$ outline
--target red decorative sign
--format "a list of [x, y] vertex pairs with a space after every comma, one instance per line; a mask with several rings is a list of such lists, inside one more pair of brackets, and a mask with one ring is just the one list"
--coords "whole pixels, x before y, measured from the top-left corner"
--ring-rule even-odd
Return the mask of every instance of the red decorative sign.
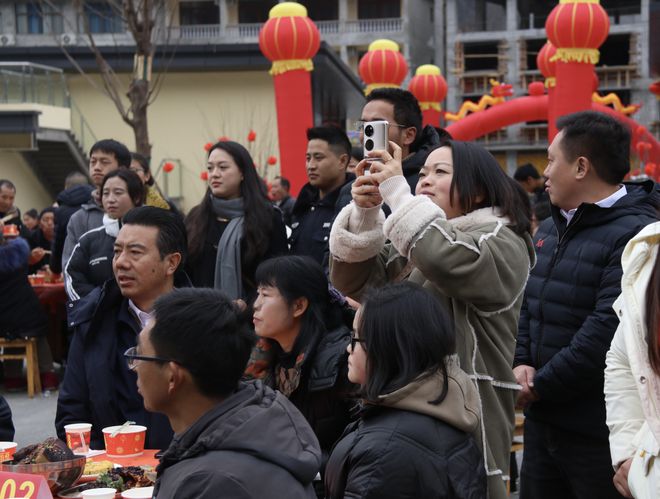
[[0, 499], [20, 498], [23, 499], [54, 499], [44, 477], [39, 475], [25, 474], [16, 473], [0, 472]]

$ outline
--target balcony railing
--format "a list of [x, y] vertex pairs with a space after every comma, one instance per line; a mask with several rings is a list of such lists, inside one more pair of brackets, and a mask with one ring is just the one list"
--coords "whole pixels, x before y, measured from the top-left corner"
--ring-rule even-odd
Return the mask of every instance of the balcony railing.
[[520, 128], [520, 139], [523, 144], [530, 145], [547, 144], [548, 140], [548, 125], [544, 123], [542, 124], [528, 124]]
[[[174, 43], [178, 40], [189, 41], [200, 41], [235, 42], [239, 41], [246, 42], [256, 41], [263, 23], [243, 23], [234, 25], [226, 25], [224, 32], [220, 24], [177, 26], [169, 28], [169, 39]], [[377, 33], [400, 33], [403, 28], [403, 20], [399, 18], [384, 18], [382, 19], [372, 19], [317, 21], [316, 24], [321, 35], [333, 35], [366, 33], [370, 34]]]
[[638, 76], [638, 69], [636, 65], [626, 65], [624, 66], [595, 67], [595, 71], [599, 79], [599, 87], [606, 89], [622, 89], [631, 87], [631, 82], [635, 80]]
[[0, 103], [12, 104], [21, 103], [28, 103], [41, 104], [64, 107], [69, 107], [69, 95], [62, 69], [26, 62], [2, 62], [0, 66]]

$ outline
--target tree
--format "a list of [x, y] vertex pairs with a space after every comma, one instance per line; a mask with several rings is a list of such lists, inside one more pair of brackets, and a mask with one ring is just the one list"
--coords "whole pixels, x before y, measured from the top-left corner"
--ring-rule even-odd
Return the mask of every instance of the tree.
[[[63, 53], [80, 74], [86, 78], [89, 83], [110, 98], [123, 120], [133, 131], [137, 152], [149, 158], [151, 157], [151, 147], [148, 128], [148, 108], [155, 100], [161, 87], [169, 63], [164, 65], [164, 70], [158, 73], [152, 82], [152, 67], [157, 46], [169, 46], [169, 32], [165, 28], [171, 24], [173, 11], [172, 2], [165, 0], [107, 0], [101, 3], [82, 0], [73, 0], [73, 5], [87, 44], [94, 56], [102, 83], [102, 87], [83, 69], [65, 45], [60, 44]], [[121, 80], [104, 56], [96, 41], [89, 22], [90, 14], [100, 18], [119, 18], [135, 43], [134, 66], [128, 84]], [[49, 0], [40, 0], [54, 10], [62, 9]], [[128, 104], [124, 100], [123, 96], [127, 96]], [[162, 51], [162, 57], [168, 56]]]

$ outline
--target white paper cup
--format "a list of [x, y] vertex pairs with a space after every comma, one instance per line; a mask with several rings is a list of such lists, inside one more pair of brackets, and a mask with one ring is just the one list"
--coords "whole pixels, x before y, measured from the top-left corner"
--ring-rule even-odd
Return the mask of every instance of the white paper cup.
[[122, 498], [127, 499], [151, 499], [153, 496], [154, 487], [152, 486], [150, 487], [140, 487], [127, 490], [122, 493]]
[[116, 489], [112, 488], [98, 488], [96, 489], [92, 489], [86, 490], [81, 493], [83, 499], [114, 499], [116, 494]]

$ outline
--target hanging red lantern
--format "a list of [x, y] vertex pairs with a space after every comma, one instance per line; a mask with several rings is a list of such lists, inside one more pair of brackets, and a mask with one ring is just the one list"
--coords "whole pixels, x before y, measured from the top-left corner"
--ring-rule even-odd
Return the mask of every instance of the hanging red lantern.
[[222, 136], [218, 138], [218, 142], [224, 142], [231, 141], [229, 140], [231, 139], [226, 136]]
[[660, 80], [653, 83], [649, 86], [649, 91], [655, 95], [656, 95], [656, 98], [660, 100]]
[[200, 174], [200, 179], [204, 181], [208, 181], [208, 171], [202, 171]]
[[270, 10], [268, 20], [261, 29], [259, 35], [259, 46], [262, 53], [273, 63], [270, 72], [274, 76], [291, 70], [302, 69], [309, 71], [313, 70], [312, 58], [320, 47], [320, 35], [318, 29], [312, 20], [308, 17], [306, 8], [302, 5], [295, 2], [284, 2], [278, 4]]
[[170, 162], [166, 162], [163, 166], [163, 171], [166, 173], [170, 173], [174, 168], [174, 164]]
[[422, 111], [429, 109], [441, 110], [440, 102], [445, 99], [447, 92], [447, 85], [446, 81], [442, 75], [439, 67], [431, 64], [427, 64], [418, 67], [415, 72], [415, 76], [409, 82], [408, 89], [418, 100]]
[[277, 164], [277, 158], [274, 156], [272, 155], [267, 158], [267, 164], [272, 166], [273, 165]]
[[408, 67], [404, 57], [399, 50], [399, 46], [396, 42], [385, 39], [379, 39], [370, 44], [367, 52], [359, 62], [358, 71], [362, 79], [367, 85], [364, 92], [366, 96], [375, 88], [391, 87], [398, 88], [402, 83], [408, 72]]
[[528, 86], [528, 91], [529, 95], [534, 96], [540, 96], [544, 95], [545, 91], [545, 87], [543, 83], [539, 81], [535, 81], [537, 82], [531, 82]]
[[604, 42], [608, 34], [610, 23], [607, 13], [597, 0], [561, 0], [551, 12], [546, 21], [545, 27], [549, 40], [558, 49], [552, 60], [570, 61], [597, 64], [599, 57], [598, 47]]
[[204, 150], [207, 152], [209, 152], [213, 146], [214, 145], [210, 142], [209, 142], [204, 145]]
[[554, 87], [556, 84], [556, 62], [552, 59], [556, 52], [556, 47], [551, 42], [547, 41], [543, 46], [539, 52], [536, 60], [537, 66], [545, 80], [545, 87]]
[[256, 133], [255, 131], [251, 129], [248, 134], [247, 137], [248, 142], [254, 142], [256, 138]]

